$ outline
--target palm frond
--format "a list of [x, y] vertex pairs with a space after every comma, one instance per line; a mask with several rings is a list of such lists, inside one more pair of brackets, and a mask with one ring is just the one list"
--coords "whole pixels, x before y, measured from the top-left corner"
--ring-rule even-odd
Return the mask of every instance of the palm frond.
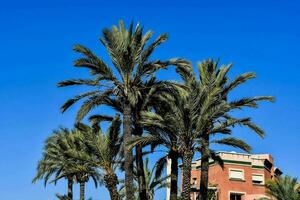
[[219, 153], [214, 152], [216, 151], [210, 150], [210, 158], [220, 166], [223, 168], [224, 168], [224, 162], [220, 155], [217, 154]]
[[70, 79], [72, 80], [68, 80], [62, 81], [58, 83], [58, 87], [62, 87], [71, 86], [80, 85], [95, 86], [99, 83], [99, 80], [85, 79]]
[[242, 140], [232, 137], [228, 137], [224, 138], [218, 140], [214, 140], [210, 142], [212, 143], [224, 145], [231, 146], [237, 148], [238, 148], [247, 152], [251, 152], [252, 148], [246, 143]]
[[105, 101], [113, 92], [112, 90], [108, 90], [101, 94], [94, 95], [90, 97], [85, 101], [83, 103], [80, 108], [78, 112], [77, 111], [76, 122], [77, 122], [81, 121], [91, 110], [92, 109], [97, 106], [102, 105]]
[[91, 73], [91, 74], [96, 75], [94, 74], [99, 74], [104, 78], [108, 80], [115, 80], [115, 78], [111, 69], [98, 57], [89, 49], [79, 44], [78, 44], [74, 46], [73, 50], [82, 54], [87, 57], [83, 58], [77, 59], [74, 63], [75, 66], [80, 67], [86, 67], [90, 69]]
[[284, 177], [279, 177], [275, 180], [269, 180], [266, 184], [267, 190], [268, 188], [268, 193], [274, 197], [279, 200], [283, 200], [287, 199], [292, 200], [296, 200], [300, 199], [300, 190], [299, 185], [297, 179], [290, 176], [282, 176]]
[[131, 149], [138, 145], [140, 145], [144, 146], [149, 145], [153, 143], [158, 143], [160, 140], [160, 138], [156, 136], [152, 135], [148, 135], [144, 136], [136, 136], [131, 138], [128, 142], [128, 144], [127, 144], [129, 149]]
[[162, 176], [164, 168], [165, 169], [166, 169], [167, 161], [168, 157], [167, 159], [167, 156], [163, 156], [165, 157], [162, 157], [157, 161], [155, 166], [156, 166], [155, 174], [155, 178], [158, 179]]
[[251, 79], [255, 78], [256, 77], [255, 73], [251, 72], [246, 73], [242, 74], [237, 77], [231, 82], [227, 85], [225, 87], [223, 91], [224, 95], [226, 95], [235, 88], [240, 85]]
[[76, 96], [73, 98], [66, 101], [61, 107], [61, 112], [65, 112], [67, 109], [80, 100], [86, 97], [93, 96], [91, 95], [95, 95], [99, 92], [97, 91], [89, 91], [91, 92], [86, 92]]
[[[149, 58], [149, 57], [153, 52], [157, 46], [158, 46], [167, 40], [168, 37], [167, 34], [160, 34], [157, 39], [152, 43], [142, 52], [141, 57], [141, 62], [140, 66], [144, 64]], [[143, 39], [143, 44], [149, 40], [152, 35], [152, 32], [147, 32], [149, 33], [146, 33]]]

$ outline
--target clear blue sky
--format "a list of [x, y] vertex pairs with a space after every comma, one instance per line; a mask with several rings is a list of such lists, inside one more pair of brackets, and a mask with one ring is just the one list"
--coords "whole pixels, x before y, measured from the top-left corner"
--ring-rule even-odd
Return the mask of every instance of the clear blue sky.
[[[62, 0], [40, 1], [35, 0], [19, 1], [15, 0], [7, 1], [2, 0], [0, 10], [0, 66], [1, 70], [0, 87], [1, 116], [0, 125], [0, 164], [1, 178], [0, 187], [1, 199], [10, 200], [53, 200], [56, 192], [65, 193], [65, 182], [60, 183], [57, 187], [49, 186], [45, 190], [41, 182], [31, 186], [31, 180], [34, 175], [37, 161], [41, 156], [43, 142], [53, 129], [61, 125], [72, 127], [76, 107], [62, 115], [58, 109], [66, 99], [79, 92], [76, 88], [60, 89], [56, 87], [56, 83], [65, 79], [86, 76], [86, 71], [72, 68], [72, 62], [76, 56], [72, 51], [72, 44], [80, 43], [88, 46], [107, 59], [104, 49], [98, 41], [101, 29], [116, 24], [119, 19], [124, 19], [127, 23], [132, 20], [139, 21], [147, 28], [153, 29], [157, 33], [168, 32], [170, 37], [168, 42], [159, 48], [154, 56], [159, 58], [182, 57], [192, 60], [194, 63], [207, 57], [220, 58], [222, 63], [234, 62], [231, 76], [248, 71], [257, 71], [257, 78], [239, 89], [235, 94], [240, 96], [259, 95], [274, 95], [277, 99], [275, 104], [264, 103], [257, 111], [242, 113], [252, 116], [254, 120], [265, 129], [268, 136], [263, 140], [243, 129], [236, 131], [238, 135], [247, 140], [253, 147], [255, 153], [271, 153], [279, 167], [286, 173], [300, 177], [299, 166], [300, 130], [299, 126], [300, 98], [300, 49], [300, 4], [296, 1], [246, 1], [207, 1], [148, 1], [122, 1]], [[87, 188], [88, 195], [97, 200], [108, 200], [107, 191], [103, 188], [95, 190], [92, 185]], [[173, 72], [158, 74], [162, 78], [176, 78]], [[164, 191], [155, 196], [160, 200], [164, 198]]]

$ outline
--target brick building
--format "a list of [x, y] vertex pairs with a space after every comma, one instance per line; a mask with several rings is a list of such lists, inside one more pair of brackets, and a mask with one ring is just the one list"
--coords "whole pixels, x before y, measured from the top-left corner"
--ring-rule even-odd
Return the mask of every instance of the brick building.
[[[265, 182], [269, 179], [273, 179], [282, 174], [280, 170], [274, 166], [274, 162], [272, 156], [268, 154], [247, 154], [232, 152], [220, 152], [218, 153], [224, 162], [224, 167], [223, 169], [211, 160], [209, 171], [209, 180], [210, 190], [214, 191], [218, 200], [256, 200], [264, 197], [265, 198], [271, 199], [266, 192]], [[196, 200], [199, 193], [200, 183], [200, 177], [201, 173], [200, 169], [201, 163], [201, 159], [200, 159], [192, 163], [191, 181], [192, 187], [191, 199]]]

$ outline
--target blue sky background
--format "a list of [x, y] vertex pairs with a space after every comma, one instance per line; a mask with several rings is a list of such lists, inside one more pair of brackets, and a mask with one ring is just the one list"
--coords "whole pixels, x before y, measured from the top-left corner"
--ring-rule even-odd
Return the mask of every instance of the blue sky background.
[[[72, 46], [78, 42], [91, 48], [107, 61], [107, 55], [98, 41], [102, 28], [109, 27], [123, 18], [128, 24], [131, 20], [139, 21], [148, 29], [154, 30], [156, 34], [167, 32], [170, 36], [168, 42], [159, 48], [154, 57], [163, 59], [173, 57], [183, 57], [189, 59], [195, 64], [199, 61], [209, 57], [220, 58], [222, 63], [234, 62], [234, 66], [230, 74], [231, 77], [247, 71], [255, 71], [258, 77], [235, 91], [233, 97], [257, 95], [275, 95], [276, 103], [263, 103], [258, 110], [240, 113], [244, 116], [250, 116], [265, 129], [267, 135], [264, 141], [245, 129], [237, 129], [236, 134], [253, 145], [254, 153], [270, 153], [274, 156], [276, 163], [285, 173], [300, 177], [299, 167], [300, 163], [299, 155], [300, 137], [299, 119], [300, 85], [300, 49], [300, 4], [296, 1], [181, 1], [121, 1], [65, 0], [39, 1], [35, 0], [19, 1], [15, 0], [7, 1], [2, 0], [0, 8], [0, 104], [1, 108], [0, 133], [0, 164], [1, 178], [0, 187], [1, 199], [10, 200], [53, 200], [55, 192], [65, 193], [65, 182], [44, 188], [42, 182], [32, 186], [31, 181], [35, 173], [36, 164], [41, 155], [44, 139], [60, 124], [71, 128], [78, 105], [64, 114], [60, 113], [59, 108], [65, 100], [85, 89], [83, 88], [57, 88], [56, 83], [64, 79], [88, 76], [86, 71], [73, 68], [72, 62], [76, 56], [72, 51]], [[97, 200], [108, 200], [108, 194], [105, 188], [96, 189], [90, 184], [87, 189], [87, 196]], [[159, 73], [159, 77], [165, 79], [177, 79], [176, 75], [171, 71]], [[164, 199], [164, 190], [157, 193], [156, 199]], [[152, 162], [158, 155], [153, 155]]]

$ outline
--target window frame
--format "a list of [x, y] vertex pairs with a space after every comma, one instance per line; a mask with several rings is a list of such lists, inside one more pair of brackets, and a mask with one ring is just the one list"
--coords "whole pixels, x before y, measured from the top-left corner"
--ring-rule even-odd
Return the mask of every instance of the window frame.
[[[261, 173], [252, 173], [252, 178], [251, 176], [252, 180], [252, 184], [257, 185], [265, 185], [265, 175]], [[254, 183], [253, 180], [253, 175], [257, 175], [262, 176], [262, 183]]]
[[[229, 168], [228, 174], [229, 178], [229, 180], [238, 181], [245, 181], [245, 170], [244, 169], [236, 168]], [[242, 179], [238, 178], [235, 178], [231, 177], [231, 171], [238, 171], [242, 172], [243, 176], [243, 178]]]
[[246, 192], [234, 191], [229, 191], [228, 195], [228, 199], [230, 200], [231, 193], [232, 194], [241, 195], [243, 199], [243, 195], [244, 197], [247, 193]]

